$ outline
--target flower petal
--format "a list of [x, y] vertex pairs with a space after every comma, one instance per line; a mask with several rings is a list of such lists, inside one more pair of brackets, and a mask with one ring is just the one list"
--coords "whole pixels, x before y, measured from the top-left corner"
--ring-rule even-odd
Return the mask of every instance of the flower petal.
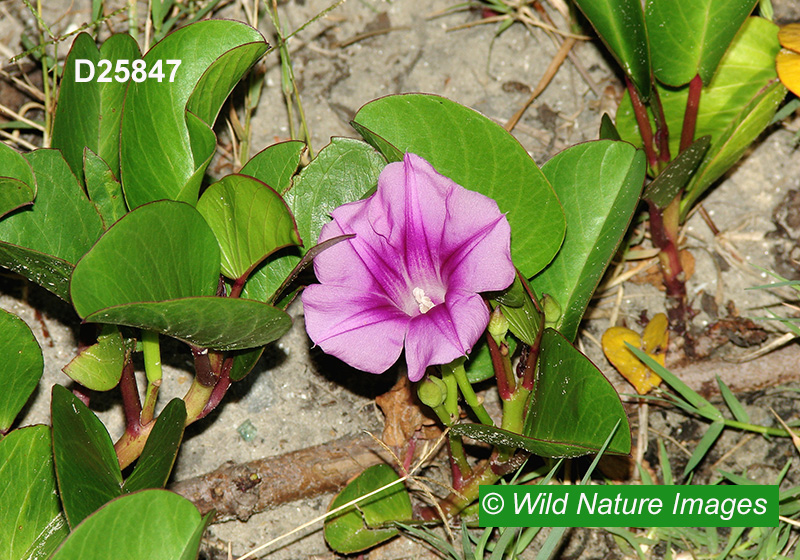
[[426, 313], [413, 318], [409, 324], [405, 347], [409, 379], [415, 382], [423, 377], [428, 366], [448, 363], [468, 353], [482, 334], [489, 322], [489, 311], [480, 295], [456, 290], [448, 293], [448, 299], [444, 304], [438, 305]]
[[510, 227], [505, 216], [498, 213], [497, 219], [477, 229], [459, 245], [454, 245], [442, 264], [442, 274], [449, 289], [461, 289], [473, 292], [500, 291], [511, 285], [515, 276], [515, 268], [510, 256]]
[[352, 288], [319, 284], [306, 287], [302, 295], [307, 332], [314, 343], [318, 345], [327, 353], [335, 356], [352, 366], [371, 373], [383, 373], [399, 358], [410, 319], [407, 315], [399, 310], [384, 296], [371, 293], [354, 292]]

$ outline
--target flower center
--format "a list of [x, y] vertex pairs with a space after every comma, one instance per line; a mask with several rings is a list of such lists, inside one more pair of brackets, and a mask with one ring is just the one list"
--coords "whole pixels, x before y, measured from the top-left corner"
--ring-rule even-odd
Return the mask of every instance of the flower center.
[[428, 297], [423, 289], [419, 287], [415, 287], [412, 292], [413, 296], [419, 307], [420, 312], [424, 314], [437, 305], [433, 303], [430, 297]]

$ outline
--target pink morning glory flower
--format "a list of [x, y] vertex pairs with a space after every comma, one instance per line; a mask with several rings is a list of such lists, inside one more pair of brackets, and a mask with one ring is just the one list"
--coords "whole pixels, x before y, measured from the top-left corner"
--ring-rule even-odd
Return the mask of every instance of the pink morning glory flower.
[[319, 282], [306, 288], [302, 297], [308, 336], [326, 352], [361, 370], [379, 374], [391, 367], [404, 349], [411, 381], [422, 379], [428, 366], [446, 364], [468, 353], [488, 325], [489, 312], [480, 292], [504, 290], [513, 282], [516, 273], [510, 257], [510, 226], [493, 199], [466, 189], [436, 172], [426, 160], [408, 153], [402, 162], [388, 164], [380, 175], [376, 193], [368, 199], [345, 204], [331, 212], [332, 220], [321, 229], [320, 242], [345, 234], [356, 235], [321, 252], [314, 260], [314, 269]]

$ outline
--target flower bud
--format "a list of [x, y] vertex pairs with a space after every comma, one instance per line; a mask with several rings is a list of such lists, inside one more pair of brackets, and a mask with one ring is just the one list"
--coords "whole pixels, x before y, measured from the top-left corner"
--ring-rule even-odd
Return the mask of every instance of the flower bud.
[[437, 377], [429, 376], [417, 384], [417, 393], [419, 398], [422, 403], [434, 409], [441, 406], [445, 401], [447, 394], [447, 389], [443, 381]]

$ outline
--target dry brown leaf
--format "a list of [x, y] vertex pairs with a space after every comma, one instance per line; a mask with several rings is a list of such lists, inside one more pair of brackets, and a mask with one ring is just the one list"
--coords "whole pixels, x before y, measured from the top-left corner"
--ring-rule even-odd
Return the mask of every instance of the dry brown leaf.
[[376, 402], [383, 412], [385, 417], [385, 424], [382, 438], [385, 444], [392, 447], [400, 447], [406, 444], [417, 431], [421, 429], [421, 439], [436, 439], [441, 433], [436, 420], [427, 414], [428, 409], [420, 403], [416, 395], [416, 390], [406, 376], [402, 376], [391, 390], [384, 394], [376, 397]]

